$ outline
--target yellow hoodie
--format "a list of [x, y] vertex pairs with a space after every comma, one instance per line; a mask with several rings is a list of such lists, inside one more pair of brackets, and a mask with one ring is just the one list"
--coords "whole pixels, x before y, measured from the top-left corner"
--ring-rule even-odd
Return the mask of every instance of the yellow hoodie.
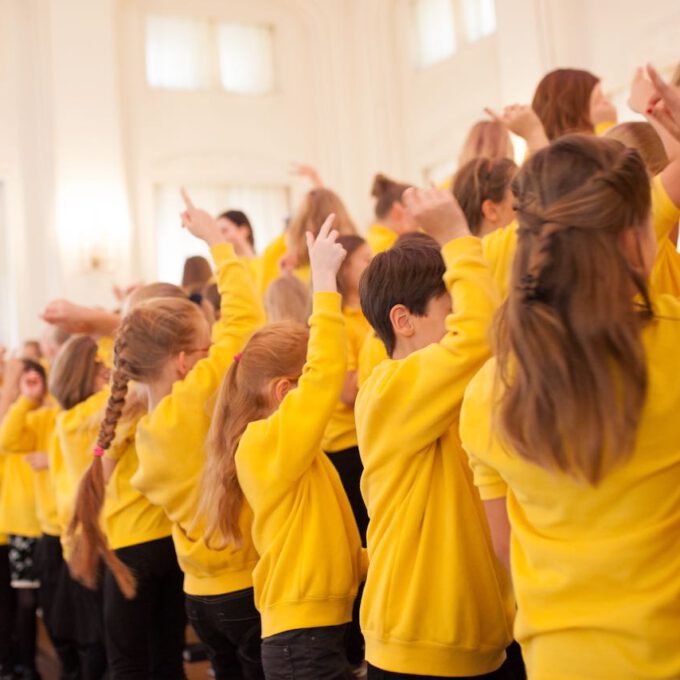
[[261, 614], [263, 638], [292, 629], [339, 625], [351, 621], [353, 604], [362, 574], [363, 560], [360, 538], [350, 506], [336, 470], [320, 447], [325, 428], [339, 397], [346, 373], [346, 334], [340, 308], [341, 298], [337, 293], [316, 293], [314, 297], [307, 361], [297, 386], [286, 395], [279, 407], [269, 418], [250, 423], [242, 437], [236, 455], [236, 464], [239, 482], [254, 515], [252, 534], [260, 559], [253, 573], [256, 605]]
[[483, 499], [507, 498], [508, 515], [512, 529], [510, 550], [513, 582], [518, 604], [515, 634], [523, 649], [529, 677], [533, 680], [667, 680], [680, 678], [680, 648], [677, 625], [680, 620], [680, 424], [680, 382], [677, 378], [676, 357], [680, 341], [680, 301], [670, 296], [653, 297], [655, 317], [642, 331], [649, 380], [633, 453], [608, 473], [596, 487], [558, 472], [550, 472], [519, 457], [498, 439], [492, 417], [498, 398], [495, 361], [491, 360], [469, 384], [462, 409], [460, 434], [474, 471], [474, 479]]
[[[43, 452], [49, 454], [55, 434], [56, 417], [60, 409], [54, 405], [41, 407], [38, 403], [22, 396], [13, 405], [7, 413], [0, 429], [0, 450], [17, 454], [29, 454], [35, 452]], [[37, 517], [42, 533], [52, 536], [59, 536], [60, 532], [55, 495], [49, 469], [33, 471], [33, 479]]]
[[398, 238], [398, 233], [379, 223], [374, 223], [369, 228], [366, 235], [366, 239], [374, 255], [385, 251], [392, 247]]
[[500, 667], [512, 637], [513, 602], [507, 575], [495, 556], [485, 514], [458, 436], [458, 419], [464, 391], [471, 378], [491, 354], [487, 333], [499, 298], [477, 237], [464, 237], [446, 244], [442, 251], [447, 267], [445, 281], [453, 299], [453, 312], [447, 317], [445, 338], [399, 360], [387, 360], [377, 366], [360, 389], [356, 405], [357, 430], [364, 469], [361, 485], [370, 518], [367, 540], [370, 564], [361, 609], [361, 623], [366, 642], [366, 660], [380, 669], [398, 673], [445, 676], [471, 676], [489, 673]]
[[184, 589], [190, 595], [219, 595], [250, 587], [252, 583], [252, 569], [257, 561], [257, 555], [249, 539], [252, 514], [246, 505], [243, 510], [240, 522], [244, 541], [241, 549], [210, 550], [203, 541], [204, 523], [194, 526], [205, 459], [204, 443], [210, 424], [212, 407], [222, 380], [233, 360], [250, 336], [264, 321], [263, 311], [248, 271], [235, 255], [232, 246], [226, 243], [214, 246], [211, 250], [217, 269], [217, 283], [221, 298], [221, 317], [213, 329], [213, 343], [208, 357], [198, 362], [185, 378], [175, 383], [170, 394], [137, 423], [136, 446], [139, 466], [130, 483], [154, 504], [163, 508], [172, 523], [172, 535], [180, 566], [185, 574]]
[[0, 493], [0, 533], [36, 538], [40, 536], [41, 530], [37, 517], [33, 470], [22, 455], [3, 452], [4, 462], [4, 471]]

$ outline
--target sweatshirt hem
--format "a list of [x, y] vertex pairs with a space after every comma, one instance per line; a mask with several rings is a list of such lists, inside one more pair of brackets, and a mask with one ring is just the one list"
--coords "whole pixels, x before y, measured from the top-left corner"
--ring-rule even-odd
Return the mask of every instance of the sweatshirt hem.
[[262, 626], [262, 637], [266, 638], [290, 630], [342, 625], [352, 620], [353, 596], [334, 599], [330, 598], [311, 601], [306, 601], [279, 603], [261, 610]]
[[226, 572], [216, 576], [202, 577], [190, 574], [185, 572], [184, 579], [184, 590], [185, 594], [195, 596], [202, 596], [221, 595], [253, 587], [252, 573], [253, 563], [252, 567], [242, 571]]

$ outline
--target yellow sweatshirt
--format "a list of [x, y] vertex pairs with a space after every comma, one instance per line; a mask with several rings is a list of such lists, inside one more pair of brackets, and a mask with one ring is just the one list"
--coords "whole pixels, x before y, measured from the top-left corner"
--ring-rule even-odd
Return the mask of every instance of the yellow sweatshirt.
[[495, 363], [491, 360], [469, 385], [461, 414], [461, 436], [474, 470], [474, 479], [483, 499], [506, 498], [511, 528], [511, 565], [518, 610], [515, 633], [522, 646], [529, 676], [533, 680], [666, 680], [680, 678], [680, 645], [677, 638], [680, 615], [680, 552], [677, 547], [680, 528], [680, 392], [675, 359], [680, 340], [680, 301], [668, 295], [653, 298], [656, 317], [643, 331], [649, 382], [633, 454], [594, 487], [560, 473], [547, 471], [520, 458], [498, 440], [492, 419], [498, 394], [495, 390]]
[[653, 223], [658, 243], [658, 251], [654, 267], [650, 277], [650, 291], [655, 295], [666, 293], [676, 296], [680, 296], [680, 256], [675, 245], [669, 240], [669, 235], [680, 219], [680, 208], [673, 203], [664, 186], [661, 176], [656, 176], [652, 181], [652, 203]]
[[369, 228], [366, 235], [366, 239], [374, 255], [385, 251], [392, 247], [396, 241], [398, 237], [397, 233], [385, 226], [379, 223], [374, 223]]
[[244, 541], [241, 549], [210, 550], [203, 541], [204, 523], [194, 525], [205, 459], [204, 445], [217, 392], [235, 354], [240, 351], [251, 334], [263, 323], [264, 315], [248, 271], [235, 255], [231, 244], [219, 244], [211, 249], [217, 269], [217, 283], [221, 298], [221, 317], [213, 328], [213, 343], [208, 357], [198, 362], [184, 379], [175, 383], [170, 394], [165, 397], [152, 412], [143, 417], [137, 425], [136, 444], [139, 466], [131, 481], [132, 485], [153, 503], [163, 509], [172, 523], [172, 535], [180, 566], [185, 574], [184, 589], [190, 595], [219, 595], [250, 587], [252, 583], [252, 569], [257, 561], [257, 555], [249, 539], [252, 514], [245, 505], [240, 521]]
[[105, 454], [107, 459], [117, 461], [113, 472], [106, 485], [106, 501], [102, 516], [102, 526], [111, 549], [115, 550], [167, 537], [172, 534], [172, 526], [163, 509], [153, 504], [142, 494], [132, 486], [131, 480], [138, 468], [139, 462], [135, 443], [136, 427], [142, 415], [139, 415], [119, 423], [114, 441]]
[[[49, 453], [55, 433], [56, 418], [60, 409], [55, 406], [39, 407], [38, 403], [22, 396], [14, 404], [7, 413], [0, 429], [0, 450], [18, 454], [29, 454], [35, 452]], [[37, 517], [42, 533], [52, 536], [59, 536], [60, 532], [55, 495], [49, 470], [33, 471], [33, 480]]]
[[0, 533], [11, 534], [27, 537], [39, 537], [42, 532], [37, 518], [35, 490], [33, 479], [34, 475], [33, 471], [22, 455], [2, 452], [5, 461], [2, 487], [0, 489]]
[[[323, 450], [327, 452], [338, 452], [357, 445], [357, 439], [354, 415], [354, 408], [340, 400], [335, 409], [326, 429], [322, 445]], [[344, 306], [342, 311], [346, 326], [348, 343], [347, 362], [347, 372], [358, 371], [359, 365], [359, 355], [366, 336], [371, 329], [361, 310]]]
[[448, 243], [442, 250], [447, 267], [445, 281], [453, 299], [453, 311], [446, 320], [446, 337], [399, 360], [386, 360], [374, 369], [366, 383], [361, 386], [356, 405], [356, 422], [364, 470], [361, 487], [370, 518], [367, 540], [370, 564], [361, 609], [361, 624], [366, 642], [366, 658], [372, 665], [391, 672], [444, 676], [471, 676], [489, 673], [500, 667], [512, 637], [513, 602], [507, 575], [495, 556], [484, 511], [458, 436], [458, 420], [463, 394], [468, 382], [491, 354], [487, 333], [499, 299], [477, 237], [464, 237]]
[[64, 551], [68, 555], [70, 547], [67, 542], [66, 531], [72, 518], [75, 500], [80, 480], [91, 462], [100, 424], [109, 394], [108, 386], [71, 409], [60, 412], [56, 419], [56, 437], [50, 449], [49, 471], [56, 497], [57, 512]]
[[362, 574], [363, 558], [358, 530], [348, 501], [336, 470], [321, 448], [323, 433], [340, 394], [346, 371], [346, 337], [338, 293], [316, 293], [314, 297], [307, 361], [297, 386], [286, 395], [279, 407], [269, 418], [250, 423], [242, 437], [236, 456], [238, 478], [245, 497], [253, 509], [253, 540], [260, 557], [253, 574], [256, 605], [261, 614], [263, 638], [292, 629], [339, 625], [351, 621], [353, 604]]
[[505, 227], [494, 231], [482, 238], [482, 244], [484, 256], [489, 265], [493, 277], [500, 294], [502, 301], [507, 297], [515, 252], [517, 247], [517, 234], [518, 224], [515, 220]]
[[286, 236], [284, 232], [266, 247], [259, 259], [258, 280], [257, 288], [260, 296], [263, 296], [270, 284], [280, 276], [279, 262], [285, 255], [287, 250]]
[[359, 386], [363, 385], [375, 367], [385, 360], [389, 358], [384, 344], [372, 330], [367, 335], [360, 350], [358, 362], [358, 382]]

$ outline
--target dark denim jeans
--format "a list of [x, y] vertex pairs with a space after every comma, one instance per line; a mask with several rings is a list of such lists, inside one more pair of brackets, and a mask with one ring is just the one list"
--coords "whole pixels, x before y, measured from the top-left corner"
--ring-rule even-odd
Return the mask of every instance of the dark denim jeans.
[[189, 620], [201, 641], [206, 645], [215, 674], [216, 680], [263, 680], [261, 653], [261, 625], [260, 616], [255, 606], [253, 588], [216, 596], [186, 596], [186, 608]]

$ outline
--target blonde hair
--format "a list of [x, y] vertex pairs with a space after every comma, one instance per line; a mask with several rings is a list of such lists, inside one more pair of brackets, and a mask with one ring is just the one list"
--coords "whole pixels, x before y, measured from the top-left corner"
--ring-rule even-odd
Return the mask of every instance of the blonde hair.
[[[142, 410], [140, 400], [128, 397], [128, 381], [147, 383], [160, 375], [170, 357], [193, 348], [197, 330], [205, 321], [201, 310], [186, 297], [150, 298], [134, 307], [121, 321], [114, 345], [114, 369], [111, 380], [111, 390], [99, 431], [96, 446], [102, 453], [110, 448], [116, 436], [117, 425], [122, 418], [129, 420]], [[105, 496], [105, 487], [101, 456], [94, 457], [79, 486], [73, 518], [68, 528], [68, 535], [76, 540], [69, 564], [73, 576], [92, 589], [97, 585], [99, 560], [103, 559], [115, 578], [123, 594], [128, 598], [134, 598], [136, 591], [136, 581], [131, 571], [111, 550], [99, 522]]]
[[252, 336], [239, 356], [232, 364], [223, 381], [215, 408], [207, 440], [207, 458], [202, 481], [200, 502], [196, 518], [206, 518], [205, 536], [206, 544], [215, 549], [221, 549], [230, 544], [240, 548], [242, 539], [239, 523], [243, 499], [236, 472], [235, 457], [241, 438], [249, 423], [269, 417], [272, 411], [271, 386], [280, 379], [298, 380], [301, 374], [306, 360], [308, 329], [303, 324], [287, 321], [267, 325]]
[[611, 128], [606, 132], [605, 137], [617, 140], [629, 148], [638, 150], [650, 176], [656, 176], [668, 165], [669, 161], [664, 145], [658, 134], [649, 122], [624, 122]]
[[272, 282], [265, 293], [264, 304], [267, 319], [269, 323], [281, 321], [295, 321], [306, 324], [311, 313], [311, 296], [309, 288], [293, 275], [282, 275]]
[[331, 213], [335, 214], [335, 219], [333, 227], [340, 235], [357, 233], [357, 229], [340, 197], [331, 190], [324, 188], [315, 188], [307, 193], [297, 213], [292, 219], [288, 228], [289, 242], [289, 250], [296, 256], [298, 267], [309, 263], [305, 233], [310, 232], [316, 236], [324, 222]]
[[514, 150], [510, 136], [505, 126], [500, 121], [479, 121], [472, 126], [464, 142], [459, 157], [459, 167], [480, 156], [492, 159], [514, 159]]
[[500, 379], [504, 389], [496, 410], [497, 426], [505, 441], [523, 458], [549, 470], [557, 470], [596, 485], [613, 466], [631, 454], [647, 389], [647, 367], [641, 332], [645, 320], [651, 318], [652, 310], [644, 277], [631, 266], [623, 250], [620, 236], [625, 230], [647, 224], [650, 212], [650, 186], [640, 154], [613, 140], [582, 135], [562, 137], [527, 160], [513, 184], [519, 228], [509, 296], [497, 315], [495, 340]]

